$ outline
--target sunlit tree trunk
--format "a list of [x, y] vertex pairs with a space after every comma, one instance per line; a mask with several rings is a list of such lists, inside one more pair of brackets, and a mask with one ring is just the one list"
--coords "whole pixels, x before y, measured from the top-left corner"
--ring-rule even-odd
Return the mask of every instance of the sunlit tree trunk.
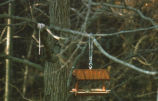
[[[53, 38], [50, 36], [47, 37], [47, 38], [46, 47], [45, 45], [47, 52], [46, 51], [47, 56], [47, 60], [45, 62], [44, 79], [45, 89], [45, 93], [44, 91], [45, 98], [44, 96], [45, 101], [66, 101], [67, 97], [68, 91], [66, 84], [67, 84], [68, 72], [68, 68], [59, 69], [61, 68], [61, 64], [56, 54], [60, 52], [60, 47], [61, 47], [59, 43], [60, 42], [55, 39], [51, 39]], [[69, 0], [49, 0], [50, 8], [49, 6], [50, 18], [50, 26], [59, 26], [61, 27], [68, 28], [70, 24], [69, 13]], [[54, 31], [54, 33], [58, 35], [59, 36], [64, 35], [64, 33]]]
[[[10, 94], [11, 96], [10, 83], [11, 80], [10, 79], [11, 63], [10, 59], [6, 59], [6, 68], [5, 83], [5, 88], [4, 101], [11, 101]], [[12, 35], [12, 27], [10, 26], [8, 26], [7, 31], [7, 33], [6, 40], [7, 38], [6, 43], [6, 47], [5, 51], [6, 55], [11, 55], [12, 48], [11, 41], [12, 37], [11, 39]], [[8, 12], [10, 16], [12, 16], [13, 2], [10, 2], [8, 6]], [[8, 18], [7, 23], [8, 25], [11, 24], [12, 24], [12, 19], [10, 18]]]

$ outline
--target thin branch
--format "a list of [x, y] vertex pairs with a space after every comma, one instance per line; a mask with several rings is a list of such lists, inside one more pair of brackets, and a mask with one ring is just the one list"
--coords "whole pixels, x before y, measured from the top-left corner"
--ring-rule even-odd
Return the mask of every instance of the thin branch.
[[7, 14], [0, 14], [0, 18], [10, 18], [14, 19], [21, 20], [34, 23], [37, 24], [37, 22], [33, 20], [32, 20], [29, 18], [16, 16], [11, 16]]
[[[153, 26], [145, 28], [141, 28], [130, 30], [126, 30], [112, 33], [106, 34], [108, 33], [97, 34], [93, 34], [94, 37], [99, 36], [103, 37], [114, 36], [127, 33], [131, 33], [136, 32], [149, 30], [158, 28], [158, 24], [157, 26]], [[56, 30], [66, 32], [72, 34], [81, 35], [82, 36], [89, 37], [89, 34], [91, 33], [83, 32], [82, 32], [74, 30], [63, 28], [61, 28], [56, 26], [52, 26], [50, 27], [46, 27], [51, 29], [52, 28]]]
[[122, 9], [126, 9], [131, 10], [137, 13], [142, 19], [147, 20], [153, 24], [151, 25], [155, 25], [153, 26], [157, 25], [153, 20], [152, 18], [148, 17], [147, 17], [138, 9], [131, 7], [127, 6], [117, 5], [105, 3], [98, 3], [92, 2], [92, 5], [101, 5], [110, 7]]
[[66, 61], [67, 62], [63, 64], [60, 69], [64, 68], [68, 63], [70, 63], [74, 56], [76, 54], [80, 47], [80, 45], [78, 45], [71, 55], [70, 58]]
[[[66, 67], [67, 64], [70, 63], [77, 51], [79, 50], [80, 46], [79, 44], [77, 47], [73, 52], [68, 60], [57, 70], [52, 73], [59, 73], [57, 72], [61, 70], [65, 67]], [[59, 54], [58, 57], [60, 58]]]
[[9, 2], [13, 2], [15, 0], [9, 0], [2, 3], [0, 3], [0, 7], [1, 6], [8, 4]]
[[40, 9], [36, 7], [33, 8], [38, 11], [48, 18], [50, 18], [50, 16], [48, 16], [45, 12]]
[[127, 60], [134, 57], [139, 56], [150, 53], [156, 53], [158, 50], [158, 48], [154, 48], [156, 49], [146, 49], [138, 50], [137, 54], [134, 54], [129, 56], [124, 59]]
[[[104, 34], [94, 34], [94, 36], [103, 36], [101, 37], [113, 36], [126, 33], [130, 33], [134, 32], [143, 31], [154, 29], [157, 29], [158, 27], [158, 25], [154, 25], [156, 26], [153, 26], [145, 28], [140, 28], [132, 30], [128, 30], [117, 32], [116, 32], [109, 34], [105, 33], [107, 34], [102, 33]], [[65, 32], [69, 33], [83, 36], [88, 37], [90, 36], [88, 34], [90, 33], [85, 32], [81, 32], [65, 28], [63, 28], [56, 26], [52, 26], [50, 27], [46, 27], [47, 30], [47, 28], [50, 29], [52, 28], [56, 30]], [[16, 19], [19, 20], [21, 20], [34, 23], [37, 24], [39, 24], [37, 22], [28, 18], [16, 16], [10, 16], [7, 14], [0, 14], [0, 18], [6, 18], [4, 17]]]
[[28, 23], [25, 21], [23, 22], [11, 24], [0, 24], [0, 26], [18, 26]]
[[4, 28], [1, 33], [0, 37], [0, 41], [1, 41], [6, 31], [7, 27], [4, 27]]
[[7, 58], [7, 59], [11, 59], [12, 61], [21, 63], [26, 64], [35, 68], [41, 71], [43, 71], [43, 67], [41, 65], [37, 64], [36, 64], [28, 60], [24, 59], [17, 58], [12, 56], [5, 55], [1, 54], [3, 55], [0, 55], [0, 57]]
[[65, 40], [67, 38], [61, 37], [60, 37], [52, 33], [50, 29], [46, 28], [46, 30], [51, 36], [57, 40]]
[[88, 0], [88, 5], [87, 6], [88, 10], [86, 15], [85, 20], [81, 28], [81, 31], [84, 32], [85, 32], [87, 28], [87, 24], [91, 10], [91, 5], [92, 1], [90, 0]]
[[132, 33], [141, 31], [145, 31], [153, 29], [158, 28], [158, 24], [157, 26], [153, 26], [145, 28], [141, 28], [129, 30], [127, 30], [116, 32], [107, 34], [101, 33], [103, 34], [94, 34], [94, 36], [98, 36], [105, 37], [118, 35], [126, 33]]
[[107, 53], [98, 42], [94, 37], [93, 40], [96, 47], [100, 50], [100, 52], [106, 56], [108, 58], [118, 63], [128, 67], [142, 73], [149, 75], [154, 75], [158, 74], [158, 72], [154, 71], [150, 71], [142, 69], [134, 65], [130, 64], [115, 57]]
[[139, 94], [135, 97], [140, 98], [146, 96], [153, 95], [151, 94], [156, 94], [158, 92], [156, 91], [151, 91], [153, 92], [149, 92], [144, 94]]
[[87, 37], [89, 36], [87, 32], [82, 32], [78, 31], [65, 28], [63, 28], [55, 26], [50, 26], [52, 27], [48, 27], [46, 28], [52, 29], [52, 28], [58, 31], [61, 31], [66, 32], [72, 34], [74, 34]]
[[76, 14], [79, 18], [84, 19], [82, 14], [77, 10], [74, 8], [69, 9], [74, 12], [75, 14], [76, 12]]
[[76, 65], [81, 56], [83, 55], [87, 46], [86, 44], [81, 50], [80, 54], [77, 56], [76, 57], [74, 60], [73, 65], [72, 63], [72, 67], [69, 73], [69, 76], [67, 82], [67, 87], [71, 86], [70, 85], [70, 83], [72, 79], [72, 73], [73, 71], [76, 67]]
[[19, 89], [15, 86], [11, 84], [10, 85], [10, 86], [16, 89], [16, 90], [24, 100], [29, 101], [34, 101], [30, 99], [29, 99], [24, 96], [20, 90], [21, 89]]

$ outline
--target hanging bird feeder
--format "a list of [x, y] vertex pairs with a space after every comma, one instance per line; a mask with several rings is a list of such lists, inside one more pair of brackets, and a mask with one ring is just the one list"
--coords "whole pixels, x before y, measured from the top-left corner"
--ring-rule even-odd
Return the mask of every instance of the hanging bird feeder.
[[[92, 41], [91, 37], [89, 37], [89, 69], [74, 69], [72, 74], [75, 78], [76, 79], [75, 86], [70, 92], [75, 94], [75, 96], [78, 95], [105, 95], [109, 93], [110, 91], [111, 90], [107, 90], [106, 87], [105, 82], [108, 80], [110, 80], [110, 78], [109, 74], [106, 69], [92, 69], [92, 64], [93, 66], [92, 62], [93, 44], [93, 39]], [[79, 86], [79, 82], [82, 81], [102, 81], [102, 88], [95, 88], [97, 89], [92, 88], [87, 90], [85, 89], [80, 89]]]

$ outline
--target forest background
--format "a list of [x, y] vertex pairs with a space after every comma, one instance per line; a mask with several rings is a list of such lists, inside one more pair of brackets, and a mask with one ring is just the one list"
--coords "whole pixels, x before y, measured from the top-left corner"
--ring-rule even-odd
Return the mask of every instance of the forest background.
[[[157, 82], [158, 50], [158, 5], [157, 0], [1, 0], [0, 3], [0, 76], [0, 101], [75, 101], [73, 100], [80, 101], [158, 101], [157, 89], [158, 81]], [[84, 68], [88, 69], [89, 58], [88, 37], [92, 37], [94, 42], [93, 57], [93, 68], [97, 69], [102, 68], [106, 68], [110, 73], [110, 80], [108, 84], [108, 89], [111, 89], [111, 92], [105, 96], [75, 96], [69, 93], [69, 90], [74, 87], [74, 79], [71, 75], [73, 67], [82, 69]], [[91, 83], [92, 82], [87, 82], [80, 85], [83, 88], [88, 88], [92, 86], [98, 87], [101, 84], [97, 82]]]

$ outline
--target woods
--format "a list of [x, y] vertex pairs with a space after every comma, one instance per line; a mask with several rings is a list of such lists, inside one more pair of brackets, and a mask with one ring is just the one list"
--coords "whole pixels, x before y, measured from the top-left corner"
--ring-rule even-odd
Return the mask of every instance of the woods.
[[[73, 100], [80, 101], [158, 101], [157, 80], [158, 68], [157, 70], [158, 62], [157, 63], [158, 56], [158, 37], [157, 33], [158, 25], [157, 26], [158, 18], [158, 5], [156, 0], [91, 0], [19, 0], [1, 0], [0, 3], [0, 67], [0, 101], [75, 101]], [[74, 69], [88, 69], [91, 62], [89, 54], [90, 50], [88, 46], [89, 44], [89, 38], [92, 39], [93, 43], [92, 61], [93, 69], [106, 69], [109, 73], [110, 77], [110, 81], [106, 83], [106, 88], [112, 92], [103, 96], [76, 96], [69, 91], [74, 87], [76, 81], [72, 73]], [[99, 81], [94, 81], [92, 82], [88, 81], [86, 82], [80, 82], [79, 88], [87, 89], [101, 87], [102, 83]]]

